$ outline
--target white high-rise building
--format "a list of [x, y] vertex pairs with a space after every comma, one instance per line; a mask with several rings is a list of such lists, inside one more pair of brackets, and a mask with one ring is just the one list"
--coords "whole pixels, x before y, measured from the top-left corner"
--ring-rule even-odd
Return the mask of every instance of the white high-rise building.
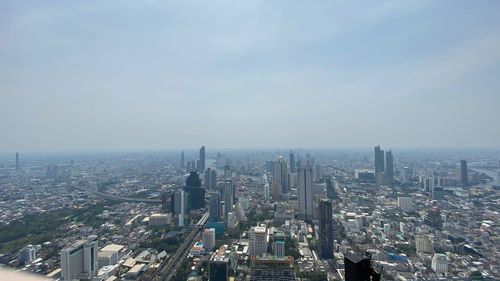
[[228, 214], [230, 212], [232, 212], [233, 208], [234, 200], [233, 202], [234, 197], [234, 193], [232, 181], [231, 179], [226, 179], [224, 183], [224, 201], [225, 205], [224, 212], [224, 218], [227, 222]]
[[412, 211], [413, 209], [413, 205], [412, 198], [410, 197], [398, 197], [398, 207], [404, 211]]
[[75, 277], [90, 278], [95, 277], [98, 272], [98, 247], [97, 236], [92, 235], [86, 240], [81, 240], [70, 245], [62, 249], [61, 254], [61, 275], [62, 279], [67, 281], [75, 279]]
[[298, 198], [299, 206], [299, 217], [303, 219], [313, 219], [313, 213], [314, 207], [313, 209], [312, 186], [312, 168], [307, 166], [303, 166], [298, 168], [298, 188], [299, 194]]
[[410, 172], [408, 167], [404, 167], [400, 169], [400, 178], [403, 183], [409, 182], [408, 181], [410, 176]]
[[267, 249], [267, 234], [266, 227], [260, 226], [256, 226], [251, 229], [248, 233], [249, 237], [249, 255], [252, 256], [261, 256], [266, 253]]
[[212, 251], [215, 245], [215, 229], [213, 228], [209, 228], [211, 229], [205, 229], [203, 233], [203, 245], [206, 251]]
[[264, 197], [265, 201], [269, 201], [270, 197], [270, 190], [269, 192], [270, 187], [267, 175], [264, 172], [263, 176], [264, 190]]
[[183, 227], [184, 226], [185, 208], [185, 194], [184, 190], [181, 190], [180, 193], [180, 204], [181, 208], [180, 213], [178, 219], [179, 219], [178, 224], [179, 227]]
[[36, 249], [33, 245], [29, 245], [25, 247], [20, 251], [19, 256], [20, 261], [26, 263], [24, 264], [28, 264], [32, 262], [36, 259]]
[[448, 270], [448, 263], [446, 255], [439, 253], [435, 253], [432, 259], [431, 267], [434, 272], [438, 275], [445, 275], [446, 277]]

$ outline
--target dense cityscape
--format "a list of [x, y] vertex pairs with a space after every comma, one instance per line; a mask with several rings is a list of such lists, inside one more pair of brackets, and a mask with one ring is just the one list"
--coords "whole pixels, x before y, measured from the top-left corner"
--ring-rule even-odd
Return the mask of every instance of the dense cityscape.
[[349, 1], [249, 0], [105, 0], [66, 1], [0, 0], [0, 281], [371, 281], [500, 280], [500, 0], [407, 0]]
[[0, 162], [0, 262], [7, 268], [59, 280], [376, 280], [500, 279], [500, 215], [498, 207], [500, 196], [500, 153], [495, 151], [407, 150], [390, 150], [377, 145], [373, 150], [233, 150], [210, 151], [208, 147], [189, 151], [52, 154], [19, 153], [2, 155]]

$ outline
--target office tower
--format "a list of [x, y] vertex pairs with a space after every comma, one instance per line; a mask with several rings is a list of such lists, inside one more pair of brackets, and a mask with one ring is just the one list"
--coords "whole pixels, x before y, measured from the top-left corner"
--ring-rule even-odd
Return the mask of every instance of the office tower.
[[461, 182], [463, 186], [467, 186], [468, 184], [468, 176], [467, 161], [465, 160], [461, 160], [460, 163], [460, 170]]
[[272, 183], [273, 197], [274, 201], [277, 201], [281, 199], [281, 186], [278, 182], [274, 182]]
[[215, 245], [215, 229], [213, 228], [208, 228], [210, 229], [205, 229], [202, 236], [203, 240], [203, 245], [206, 251], [212, 251]]
[[211, 178], [210, 176], [211, 182], [211, 186], [214, 190], [217, 186], [217, 173], [215, 169], [212, 169], [211, 174]]
[[196, 169], [196, 162], [193, 160], [188, 160], [186, 163], [186, 171], [188, 172], [195, 171]]
[[432, 189], [433, 191], [435, 185], [435, 181], [434, 177], [421, 176], [420, 179], [422, 187], [422, 190], [426, 192], [432, 192]]
[[234, 194], [233, 196], [234, 191], [232, 182], [230, 179], [226, 179], [224, 183], [224, 205], [225, 203], [224, 217], [225, 221], [227, 221], [228, 215], [228, 213], [232, 212], [233, 208], [234, 200]]
[[26, 265], [32, 262], [36, 259], [36, 248], [32, 245], [28, 245], [21, 249], [21, 250], [19, 254], [19, 260]]
[[223, 158], [221, 153], [217, 153], [216, 166], [218, 168], [222, 168], [223, 166]]
[[326, 184], [327, 198], [331, 200], [338, 199], [338, 196], [336, 191], [335, 190], [332, 179], [331, 177], [327, 177], [325, 181], [326, 181]]
[[319, 241], [320, 245], [319, 250], [320, 257], [323, 259], [333, 259], [333, 235], [332, 218], [333, 220], [332, 213], [332, 203], [328, 200], [321, 200], [319, 206]]
[[201, 186], [201, 180], [199, 177], [198, 173], [195, 171], [191, 171], [189, 176], [186, 179], [186, 186], [194, 187], [198, 187]]
[[266, 161], [265, 166], [265, 170], [270, 173], [274, 174], [274, 162], [276, 161]]
[[251, 267], [250, 281], [292, 281], [296, 280], [295, 275], [293, 264], [294, 262], [293, 257], [288, 256], [280, 258], [276, 257], [257, 257], [253, 256], [251, 258], [251, 262], [250, 269]]
[[225, 165], [224, 168], [224, 175], [226, 180], [228, 179], [232, 179], [232, 173], [229, 165]]
[[222, 245], [211, 258], [209, 262], [209, 281], [229, 281], [229, 259], [226, 255], [227, 245]]
[[264, 189], [263, 194], [264, 192], [264, 200], [267, 201], [270, 199], [270, 192], [269, 187], [270, 189], [268, 178], [266, 174], [264, 172], [263, 177]]
[[98, 249], [97, 236], [91, 235], [85, 240], [81, 240], [66, 247], [61, 250], [61, 278], [66, 281], [72, 280], [77, 277], [89, 279], [96, 276], [98, 271]]
[[206, 189], [210, 189], [211, 187], [211, 170], [212, 169], [208, 168], [204, 171], [204, 185]]
[[371, 257], [362, 257], [352, 254], [345, 254], [344, 257], [345, 277], [345, 281], [379, 281], [381, 276], [373, 267], [371, 263]]
[[162, 213], [168, 213], [172, 211], [172, 204], [171, 197], [171, 193], [166, 191], [162, 191], [161, 193], [162, 207]]
[[313, 163], [313, 162], [309, 153], [307, 154], [306, 155], [306, 166], [312, 167]]
[[197, 209], [204, 208], [205, 206], [205, 188], [201, 186], [201, 181], [197, 172], [195, 171], [191, 171], [190, 175], [187, 177], [185, 190], [188, 194], [188, 199], [189, 205], [191, 209]]
[[183, 191], [184, 190], [180, 191], [180, 212], [178, 218], [178, 225], [179, 227], [183, 227], [185, 223], [185, 200], [186, 200], [185, 196], [185, 192]]
[[302, 162], [304, 162], [300, 159], [296, 160], [296, 169], [299, 169], [297, 168], [303, 166]]
[[275, 232], [273, 235], [273, 245], [272, 243], [273, 252], [274, 256], [279, 258], [283, 258], [285, 255], [285, 236], [283, 232], [279, 231], [280, 232]]
[[180, 226], [184, 226], [184, 222], [186, 210], [186, 206], [188, 205], [187, 198], [185, 194], [184, 190], [179, 190], [172, 193], [170, 201], [171, 201], [171, 211], [178, 219], [178, 225]]
[[288, 193], [289, 191], [289, 177], [287, 165], [286, 161], [284, 160], [282, 156], [279, 157], [279, 158], [274, 164], [273, 182], [278, 182], [281, 186], [281, 192], [284, 193]]
[[218, 192], [216, 193], [212, 193], [210, 198], [209, 205], [209, 221], [212, 222], [219, 222], [221, 219], [221, 197], [219, 193]]
[[203, 146], [200, 148], [199, 155], [199, 160], [197, 168], [200, 173], [205, 171], [205, 146]]
[[301, 166], [298, 170], [298, 188], [299, 194], [298, 198], [299, 204], [299, 217], [305, 220], [313, 220], [313, 209], [312, 186], [312, 171], [311, 167], [305, 166]]
[[205, 188], [210, 189], [215, 189], [217, 185], [217, 173], [215, 169], [207, 168], [205, 171]]
[[313, 167], [313, 179], [318, 179], [318, 180], [322, 178], [323, 178], [323, 170], [321, 165], [319, 164], [315, 164]]
[[378, 181], [378, 174], [384, 172], [384, 151], [380, 149], [380, 147], [379, 145], [375, 147], [375, 177]]
[[410, 177], [410, 171], [409, 167], [405, 167], [401, 168], [400, 172], [400, 176], [401, 180], [403, 183], [407, 183]]
[[16, 152], [16, 166], [15, 166], [17, 171], [18, 170], [20, 169], [19, 157], [19, 153], [17, 152]]
[[185, 160], [184, 151], [181, 152], [180, 165], [181, 169], [184, 169], [185, 167]]
[[385, 172], [386, 174], [387, 184], [393, 183], [392, 182], [394, 177], [393, 176], [394, 171], [393, 160], [393, 155], [391, 150], [390, 150], [386, 152], [386, 168]]
[[267, 251], [267, 234], [266, 227], [262, 226], [255, 226], [250, 229], [248, 233], [249, 239], [249, 255], [252, 256], [260, 256], [264, 255]]
[[290, 169], [291, 173], [296, 173], [296, 163], [294, 154], [292, 150], [290, 150]]

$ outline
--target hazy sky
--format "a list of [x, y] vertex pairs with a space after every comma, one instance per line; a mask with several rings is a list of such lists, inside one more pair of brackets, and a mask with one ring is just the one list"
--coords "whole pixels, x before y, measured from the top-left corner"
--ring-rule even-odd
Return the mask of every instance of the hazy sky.
[[341, 1], [182, 1], [0, 1], [0, 151], [48, 150], [157, 149], [193, 148], [205, 144], [208, 148], [283, 147], [371, 147], [379, 143], [386, 147], [500, 147], [500, 1]]

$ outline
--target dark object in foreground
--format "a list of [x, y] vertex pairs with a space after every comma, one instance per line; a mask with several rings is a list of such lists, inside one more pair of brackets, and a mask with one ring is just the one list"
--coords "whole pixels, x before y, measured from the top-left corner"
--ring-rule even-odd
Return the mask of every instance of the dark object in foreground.
[[370, 280], [375, 281], [379, 281], [381, 276], [373, 267], [371, 263], [371, 254], [367, 253], [362, 257], [352, 254], [347, 254], [344, 256], [345, 274], [345, 281], [368, 281]]

